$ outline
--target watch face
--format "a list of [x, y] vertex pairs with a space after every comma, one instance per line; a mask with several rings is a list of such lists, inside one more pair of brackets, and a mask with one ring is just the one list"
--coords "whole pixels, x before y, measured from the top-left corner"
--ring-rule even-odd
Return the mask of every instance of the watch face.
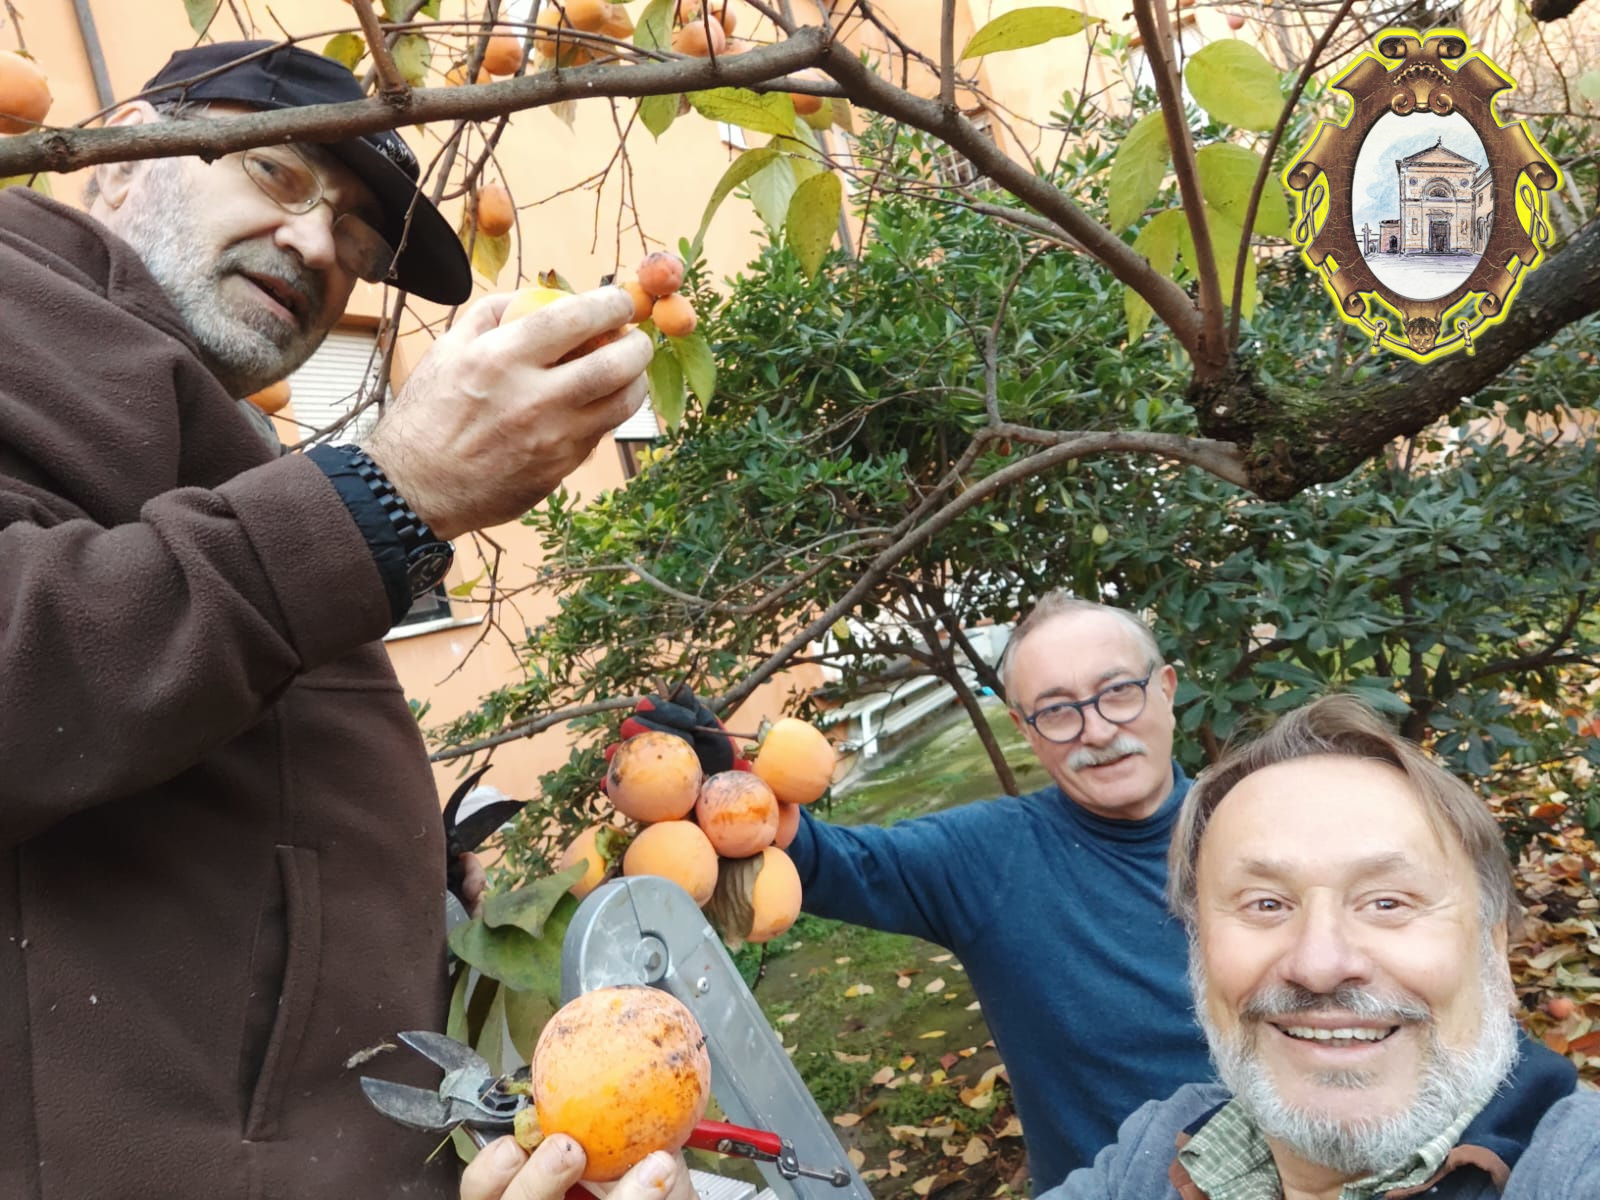
[[434, 542], [414, 549], [408, 554], [407, 569], [413, 597], [418, 597], [432, 590], [445, 576], [453, 560], [453, 546], [446, 542]]

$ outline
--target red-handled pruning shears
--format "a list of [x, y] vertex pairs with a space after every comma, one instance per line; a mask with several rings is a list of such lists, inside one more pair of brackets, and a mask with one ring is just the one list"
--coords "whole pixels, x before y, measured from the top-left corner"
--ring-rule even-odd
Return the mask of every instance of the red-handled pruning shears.
[[[440, 1034], [424, 1031], [399, 1033], [399, 1040], [446, 1070], [439, 1087], [431, 1090], [365, 1076], [359, 1082], [371, 1103], [383, 1114], [400, 1123], [422, 1131], [442, 1133], [462, 1126], [480, 1147], [497, 1135], [513, 1131], [516, 1115], [530, 1105], [525, 1089], [526, 1069], [506, 1076], [494, 1076], [487, 1061], [466, 1045]], [[772, 1163], [783, 1178], [815, 1178], [839, 1187], [850, 1186], [849, 1174], [842, 1169], [820, 1170], [800, 1165], [791, 1142], [776, 1133], [717, 1121], [701, 1121], [695, 1125], [686, 1146], [710, 1152]]]

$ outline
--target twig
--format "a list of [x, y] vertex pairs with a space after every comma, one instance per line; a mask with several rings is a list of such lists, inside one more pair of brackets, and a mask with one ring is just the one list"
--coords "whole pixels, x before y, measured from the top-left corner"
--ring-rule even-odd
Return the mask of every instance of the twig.
[[411, 89], [395, 62], [381, 26], [369, 0], [355, 0], [352, 7], [363, 32], [380, 85], [380, 95], [387, 101], [402, 108]]

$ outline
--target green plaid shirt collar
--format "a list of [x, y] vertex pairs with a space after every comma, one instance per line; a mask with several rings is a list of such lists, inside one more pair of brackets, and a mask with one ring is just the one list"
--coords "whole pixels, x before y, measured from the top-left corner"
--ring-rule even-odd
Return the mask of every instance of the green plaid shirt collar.
[[[1279, 1177], [1266, 1139], [1236, 1100], [1230, 1100], [1208, 1120], [1178, 1152], [1179, 1161], [1208, 1200], [1282, 1200]], [[1341, 1189], [1340, 1200], [1374, 1200], [1392, 1190], [1415, 1186], [1434, 1176], [1478, 1109], [1463, 1113], [1454, 1124], [1418, 1149], [1408, 1162], [1389, 1172], [1349, 1182]]]

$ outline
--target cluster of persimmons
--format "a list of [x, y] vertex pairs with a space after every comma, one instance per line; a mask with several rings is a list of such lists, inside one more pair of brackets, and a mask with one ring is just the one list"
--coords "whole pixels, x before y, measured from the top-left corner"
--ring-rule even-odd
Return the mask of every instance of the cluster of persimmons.
[[611, 875], [619, 856], [623, 875], [657, 875], [679, 884], [703, 909], [709, 907], [724, 936], [734, 942], [766, 942], [788, 929], [799, 913], [802, 898], [799, 874], [785, 851], [799, 830], [800, 807], [823, 796], [830, 784], [838, 755], [826, 737], [806, 721], [785, 717], [767, 731], [751, 770], [731, 770], [705, 775], [694, 749], [681, 736], [653, 730], [640, 733], [619, 744], [606, 772], [605, 792], [613, 810], [631, 823], [632, 837], [613, 820], [586, 827], [568, 846], [559, 864], [563, 868], [585, 861], [586, 873], [571, 890], [581, 898]]

